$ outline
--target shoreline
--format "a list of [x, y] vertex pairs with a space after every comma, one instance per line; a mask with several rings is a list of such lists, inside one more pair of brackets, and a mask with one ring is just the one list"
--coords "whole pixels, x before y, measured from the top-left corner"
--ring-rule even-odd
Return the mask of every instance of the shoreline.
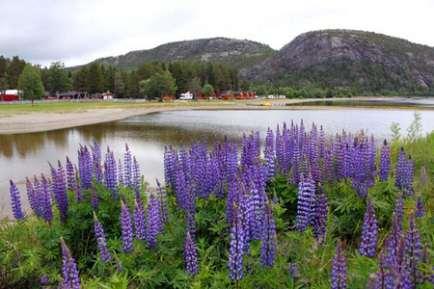
[[[116, 121], [135, 116], [168, 111], [203, 110], [316, 110], [325, 109], [329, 110], [346, 108], [345, 109], [377, 108], [386, 109], [433, 109], [429, 108], [402, 105], [402, 106], [393, 105], [387, 106], [344, 106], [302, 105], [298, 106], [297, 103], [321, 101], [325, 99], [301, 99], [267, 100], [260, 100], [232, 102], [208, 102], [186, 103], [170, 103], [164, 104], [140, 103], [134, 104], [124, 107], [120, 106], [111, 108], [92, 108], [80, 110], [50, 112], [49, 110], [43, 111], [18, 112], [11, 115], [0, 113], [0, 135], [6, 135], [30, 133], [49, 131], [83, 126], [102, 123]], [[370, 98], [341, 98], [333, 100], [366, 100]]]

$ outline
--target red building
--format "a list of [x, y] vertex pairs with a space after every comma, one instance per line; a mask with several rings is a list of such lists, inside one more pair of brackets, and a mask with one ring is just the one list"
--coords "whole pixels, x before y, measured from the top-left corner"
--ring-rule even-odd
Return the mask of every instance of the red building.
[[1, 91], [0, 94], [0, 101], [6, 102], [7, 101], [18, 101], [19, 99], [19, 94], [18, 90], [8, 90], [4, 91]]

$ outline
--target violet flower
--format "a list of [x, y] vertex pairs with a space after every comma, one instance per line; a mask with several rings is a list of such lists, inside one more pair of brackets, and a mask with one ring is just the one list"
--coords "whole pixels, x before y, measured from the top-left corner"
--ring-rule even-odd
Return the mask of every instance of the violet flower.
[[297, 206], [296, 227], [298, 231], [304, 231], [312, 221], [314, 216], [315, 194], [315, 184], [310, 175], [304, 179], [302, 175], [299, 185]]
[[331, 281], [331, 289], [346, 289], [347, 287], [347, 264], [346, 259], [341, 241], [337, 246], [336, 248], [336, 252], [332, 262]]
[[78, 268], [74, 258], [73, 258], [69, 249], [62, 238], [61, 239], [62, 262], [62, 275], [63, 279], [61, 285], [61, 289], [79, 289], [81, 288]]
[[133, 249], [133, 227], [132, 225], [130, 213], [128, 208], [122, 200], [121, 201], [121, 211], [120, 215], [121, 233], [123, 251], [126, 252], [131, 252]]
[[94, 230], [96, 241], [97, 239], [98, 250], [100, 254], [100, 259], [105, 263], [109, 262], [112, 258], [112, 257], [107, 247], [106, 238], [104, 230], [102, 225], [99, 221], [94, 211]]
[[10, 181], [10, 196], [11, 202], [12, 212], [16, 220], [20, 220], [24, 218], [24, 214], [22, 210], [21, 204], [20, 195], [19, 191], [15, 184], [11, 179]]
[[184, 246], [184, 255], [185, 269], [188, 274], [192, 276], [196, 275], [198, 272], [198, 263], [197, 248], [196, 244], [189, 231], [187, 230]]
[[374, 257], [376, 253], [377, 242], [378, 236], [378, 226], [375, 213], [375, 209], [370, 201], [368, 201], [363, 223], [362, 230], [361, 241], [359, 246], [359, 250], [360, 254], [369, 257]]

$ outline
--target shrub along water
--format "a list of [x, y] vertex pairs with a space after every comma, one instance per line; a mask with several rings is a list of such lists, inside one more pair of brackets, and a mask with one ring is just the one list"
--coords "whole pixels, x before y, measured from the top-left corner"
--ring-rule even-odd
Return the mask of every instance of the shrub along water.
[[129, 147], [118, 162], [109, 148], [103, 157], [98, 144], [79, 147], [77, 166], [69, 159], [52, 167], [50, 180], [42, 175], [26, 182], [27, 197], [32, 211], [25, 214], [21, 204], [21, 195], [11, 180], [11, 204], [16, 222], [3, 222], [0, 231], [0, 288], [276, 288], [417, 288], [432, 288], [433, 229], [432, 216], [433, 209], [434, 133], [411, 141], [396, 140], [390, 145], [386, 142], [377, 149], [377, 140], [362, 133], [356, 135], [344, 132], [333, 137], [314, 124], [308, 130], [302, 122], [281, 125], [274, 130], [269, 129], [263, 147], [258, 133], [244, 135], [241, 147], [225, 141], [210, 148], [198, 143], [187, 149], [166, 148], [164, 155], [165, 187], [157, 181], [157, 190], [150, 193], [141, 177], [138, 164]]

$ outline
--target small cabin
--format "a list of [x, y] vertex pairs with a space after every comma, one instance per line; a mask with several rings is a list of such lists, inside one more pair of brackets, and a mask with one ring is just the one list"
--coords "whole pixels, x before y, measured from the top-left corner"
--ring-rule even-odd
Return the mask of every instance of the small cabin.
[[7, 102], [12, 101], [16, 101], [20, 100], [20, 91], [16, 89], [8, 89], [10, 90], [0, 91], [0, 101]]
[[184, 93], [181, 93], [179, 99], [182, 100], [192, 100], [194, 96], [192, 95], [194, 94], [189, 91], [188, 91]]

